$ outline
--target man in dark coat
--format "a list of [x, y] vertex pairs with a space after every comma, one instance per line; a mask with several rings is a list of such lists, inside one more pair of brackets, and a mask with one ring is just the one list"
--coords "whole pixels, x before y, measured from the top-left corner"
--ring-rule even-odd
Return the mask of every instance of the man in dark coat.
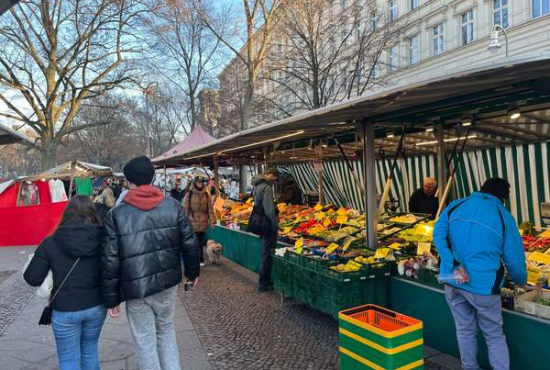
[[424, 183], [422, 188], [416, 190], [412, 195], [409, 201], [409, 212], [415, 213], [430, 214], [432, 218], [436, 215], [439, 208], [439, 199], [435, 195], [437, 191], [437, 184], [434, 178], [429, 177], [424, 180]]
[[180, 255], [184, 257], [185, 275], [191, 285], [195, 283], [200, 271], [196, 239], [189, 221], [185, 215], [182, 206], [174, 199], [165, 197], [161, 190], [151, 185], [155, 171], [151, 160], [147, 157], [140, 157], [130, 160], [123, 169], [130, 189], [120, 204], [112, 209], [105, 221], [105, 235], [102, 245], [102, 286], [104, 303], [107, 308], [116, 308], [121, 302], [126, 301], [126, 309], [136, 348], [137, 364], [140, 369], [180, 369], [178, 349], [173, 321], [177, 294], [177, 286], [182, 280], [182, 271]]

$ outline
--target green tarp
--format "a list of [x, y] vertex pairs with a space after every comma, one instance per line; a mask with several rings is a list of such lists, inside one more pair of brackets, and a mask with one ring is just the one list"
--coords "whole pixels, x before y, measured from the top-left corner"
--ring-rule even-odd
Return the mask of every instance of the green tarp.
[[259, 272], [261, 253], [261, 240], [258, 236], [222, 226], [216, 226], [207, 230], [207, 238], [212, 239], [221, 244], [223, 248], [223, 256], [256, 273]]

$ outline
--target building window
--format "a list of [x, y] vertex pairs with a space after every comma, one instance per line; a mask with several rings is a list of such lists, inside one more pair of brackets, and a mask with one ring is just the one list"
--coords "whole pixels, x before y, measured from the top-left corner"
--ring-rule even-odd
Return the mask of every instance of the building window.
[[470, 10], [465, 13], [463, 13], [461, 17], [462, 37], [462, 45], [466, 45], [474, 41], [474, 17], [473, 10]]
[[441, 55], [444, 51], [444, 27], [443, 23], [441, 23], [434, 27], [433, 28], [433, 38], [434, 56]]
[[550, 13], [550, 0], [532, 0], [533, 16], [533, 18], [537, 18]]
[[390, 22], [394, 22], [397, 18], [397, 0], [390, 0], [389, 3], [389, 20]]
[[410, 0], [411, 2], [411, 10], [415, 10], [418, 6], [418, 0]]
[[415, 35], [409, 39], [409, 65], [413, 65], [419, 62], [419, 35]]
[[377, 16], [376, 11], [372, 11], [371, 14], [371, 26], [373, 30], [376, 30], [377, 26]]
[[342, 9], [346, 9], [347, 7], [347, 0], [341, 0], [341, 5]]
[[509, 24], [508, 13], [508, 0], [493, 0], [493, 15], [494, 25], [499, 25], [504, 28], [508, 28]]
[[398, 48], [396, 44], [395, 46], [391, 47], [389, 51], [389, 68], [390, 72], [395, 72], [398, 68]]

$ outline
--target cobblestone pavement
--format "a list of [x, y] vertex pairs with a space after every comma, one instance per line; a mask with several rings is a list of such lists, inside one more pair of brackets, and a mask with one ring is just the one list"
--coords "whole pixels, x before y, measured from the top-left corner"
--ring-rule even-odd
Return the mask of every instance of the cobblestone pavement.
[[35, 288], [33, 288], [27, 285], [19, 271], [10, 271], [2, 271], [0, 274], [0, 336], [2, 336], [9, 325], [28, 303], [34, 295]]
[[[282, 307], [280, 296], [276, 293], [258, 293], [254, 281], [255, 275], [243, 274], [225, 264], [218, 267], [208, 266], [202, 270], [200, 283], [193, 292], [185, 292], [180, 288], [180, 296], [208, 357], [213, 369], [228, 370], [264, 369], [269, 370], [339, 370], [338, 353], [338, 323], [331, 318], [295, 301], [286, 299]], [[433, 357], [438, 363], [427, 361], [425, 370], [450, 370], [459, 369], [454, 358], [444, 359], [440, 353], [433, 351], [426, 354]], [[446, 361], [453, 365], [445, 365]]]

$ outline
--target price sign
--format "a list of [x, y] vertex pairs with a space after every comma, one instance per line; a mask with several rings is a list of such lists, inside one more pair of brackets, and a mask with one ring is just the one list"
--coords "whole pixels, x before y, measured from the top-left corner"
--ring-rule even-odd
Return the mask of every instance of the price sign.
[[403, 245], [399, 243], [394, 243], [390, 245], [387, 247], [394, 250], [401, 250], [401, 249]]
[[426, 253], [430, 253], [431, 251], [431, 243], [425, 243], [419, 242], [417, 248], [417, 255], [423, 255]]
[[323, 225], [326, 227], [328, 227], [332, 225], [332, 221], [328, 218], [325, 218], [323, 221]]
[[532, 261], [547, 265], [550, 265], [550, 255], [544, 254], [540, 252], [534, 252], [530, 254], [528, 258]]
[[301, 222], [302, 218], [298, 216], [297, 218], [296, 216], [296, 220], [295, 218], [294, 224], [296, 224], [300, 222]]
[[325, 219], [326, 215], [324, 212], [320, 212], [315, 215], [316, 219], [321, 221], [321, 220]]
[[301, 255], [303, 251], [304, 240], [305, 239], [301, 238], [297, 240], [295, 244], [296, 250], [296, 254]]
[[342, 216], [342, 215], [337, 217], [336, 223], [341, 224], [347, 223], [348, 221], [348, 216]]
[[540, 277], [540, 272], [534, 269], [529, 268], [528, 270], [527, 268], [527, 279], [529, 283], [531, 283], [536, 284], [538, 281]]
[[323, 206], [321, 204], [318, 204], [313, 208], [317, 211], [321, 211], [323, 210]]
[[344, 208], [340, 207], [337, 211], [337, 214], [342, 216], [343, 215], [347, 215], [348, 213]]
[[330, 209], [326, 212], [330, 215], [332, 214], [336, 212], [332, 209]]
[[253, 202], [253, 198], [249, 198], [246, 202], [246, 204], [251, 204]]
[[332, 243], [327, 247], [326, 252], [327, 254], [331, 254], [336, 250], [338, 249], [339, 245], [335, 244], [336, 243]]
[[289, 227], [284, 228], [283, 233], [284, 235], [285, 233], [285, 235], [290, 233], [292, 231], [293, 227], [291, 226]]
[[378, 248], [374, 256], [375, 259], [385, 259], [388, 255], [390, 251], [390, 249], [388, 248], [380, 248], [379, 250]]

